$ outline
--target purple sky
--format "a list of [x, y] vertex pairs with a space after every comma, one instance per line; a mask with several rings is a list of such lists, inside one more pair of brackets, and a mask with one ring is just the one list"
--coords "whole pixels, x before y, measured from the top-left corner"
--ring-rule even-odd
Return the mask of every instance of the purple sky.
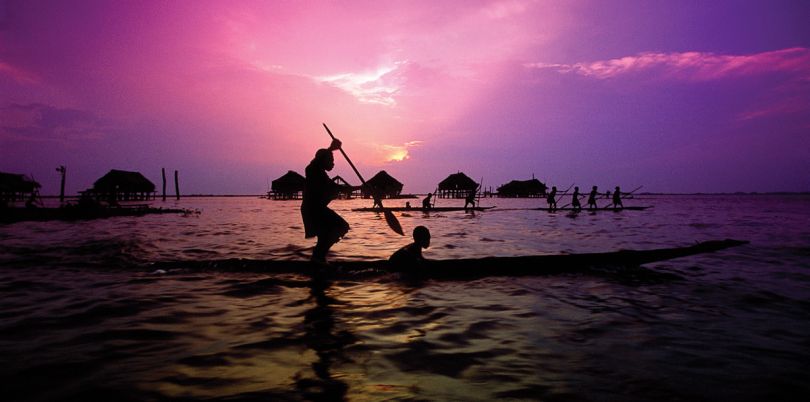
[[[382, 168], [406, 184], [403, 192], [428, 192], [448, 174], [463, 171], [488, 187], [534, 176], [551, 185], [611, 188], [616, 185], [659, 192], [810, 191], [810, 2], [804, 1], [378, 1], [315, 2], [281, 1], [0, 1], [0, 171], [30, 174], [43, 185], [44, 194], [58, 193], [57, 165], [68, 166], [68, 193], [85, 189], [110, 169], [138, 170], [160, 186], [160, 169], [179, 170], [183, 193], [262, 193], [270, 181], [291, 169], [302, 173], [317, 148], [329, 144], [320, 122], [328, 123], [367, 179]], [[339, 159], [334, 173], [358, 183], [347, 163]]]

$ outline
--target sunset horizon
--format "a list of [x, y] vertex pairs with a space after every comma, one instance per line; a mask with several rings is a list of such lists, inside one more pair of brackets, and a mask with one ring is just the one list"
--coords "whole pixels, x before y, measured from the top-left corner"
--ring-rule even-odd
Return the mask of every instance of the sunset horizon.
[[[161, 169], [178, 170], [183, 194], [262, 194], [270, 182], [290, 170], [302, 173], [317, 149], [329, 145], [321, 123], [328, 123], [366, 179], [383, 169], [404, 184], [403, 193], [427, 193], [449, 174], [463, 172], [492, 189], [513, 180], [536, 178], [549, 185], [610, 188], [617, 186], [661, 193], [807, 192], [810, 182], [810, 29], [806, 24], [810, 6], [798, 1], [695, 4], [628, 2], [504, 0], [464, 2], [341, 2], [328, 3], [270, 2], [139, 2], [135, 3], [8, 1], [0, 2], [0, 171], [28, 175], [41, 184], [43, 194], [58, 194], [60, 177], [53, 169], [67, 166], [67, 194], [78, 194], [111, 169], [139, 171], [159, 186]], [[338, 157], [333, 174], [359, 186], [360, 182], [346, 162]]]

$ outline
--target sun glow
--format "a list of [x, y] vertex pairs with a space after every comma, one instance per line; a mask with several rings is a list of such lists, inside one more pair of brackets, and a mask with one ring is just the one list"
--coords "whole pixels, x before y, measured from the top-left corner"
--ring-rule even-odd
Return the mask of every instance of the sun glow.
[[418, 146], [422, 144], [422, 141], [411, 141], [401, 145], [381, 145], [380, 148], [383, 154], [384, 162], [401, 162], [405, 160], [409, 159], [410, 155], [409, 153], [409, 149]]

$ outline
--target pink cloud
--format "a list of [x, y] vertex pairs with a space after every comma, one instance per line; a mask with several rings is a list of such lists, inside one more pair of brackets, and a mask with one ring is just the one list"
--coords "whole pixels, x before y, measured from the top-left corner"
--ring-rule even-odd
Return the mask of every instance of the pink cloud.
[[1, 61], [0, 62], [0, 75], [4, 75], [8, 76], [12, 78], [16, 81], [22, 84], [36, 84], [40, 83], [40, 79], [36, 75], [32, 73], [11, 65], [11, 64]]
[[795, 114], [803, 114], [810, 110], [810, 102], [802, 98], [789, 98], [774, 103], [761, 106], [744, 112], [738, 115], [738, 121], [743, 122], [758, 119]]
[[663, 76], [681, 79], [699, 81], [773, 73], [796, 73], [806, 78], [810, 78], [810, 48], [789, 48], [780, 50], [746, 55], [720, 55], [712, 53], [694, 52], [672, 53], [656, 53], [650, 52], [613, 59], [571, 64], [527, 63], [526, 67], [536, 69], [549, 69], [564, 73], [573, 73], [598, 79], [607, 79], [627, 74], [657, 71]]

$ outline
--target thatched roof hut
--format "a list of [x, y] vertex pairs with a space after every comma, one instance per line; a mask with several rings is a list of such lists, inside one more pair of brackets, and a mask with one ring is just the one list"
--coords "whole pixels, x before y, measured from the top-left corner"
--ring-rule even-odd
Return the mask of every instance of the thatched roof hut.
[[364, 198], [368, 198], [372, 196], [372, 194], [377, 194], [384, 198], [398, 197], [403, 189], [403, 184], [388, 174], [386, 171], [382, 170], [364, 184], [361, 188], [361, 193]]
[[339, 198], [350, 199], [357, 194], [354, 193], [360, 190], [360, 186], [353, 186], [340, 176], [339, 175], [332, 178], [332, 181], [339, 186], [340, 190], [339, 191]]
[[526, 180], [522, 181], [518, 180], [513, 180], [497, 188], [498, 197], [523, 198], [531, 198], [544, 197], [546, 194], [547, 186], [535, 178], [530, 179], [532, 180]]
[[458, 172], [450, 175], [438, 184], [438, 196], [441, 198], [464, 198], [471, 192], [477, 191], [479, 184], [462, 172]]
[[305, 177], [294, 171], [290, 170], [285, 174], [277, 179], [272, 181], [271, 186], [271, 190], [268, 195], [270, 198], [278, 200], [296, 199], [300, 198], [305, 186]]
[[0, 200], [5, 201], [23, 200], [33, 193], [37, 192], [41, 185], [32, 179], [22, 174], [19, 174], [0, 172]]
[[155, 185], [140, 173], [113, 169], [99, 179], [95, 181], [92, 189], [85, 192], [100, 198], [108, 200], [146, 200], [154, 197], [155, 191]]

